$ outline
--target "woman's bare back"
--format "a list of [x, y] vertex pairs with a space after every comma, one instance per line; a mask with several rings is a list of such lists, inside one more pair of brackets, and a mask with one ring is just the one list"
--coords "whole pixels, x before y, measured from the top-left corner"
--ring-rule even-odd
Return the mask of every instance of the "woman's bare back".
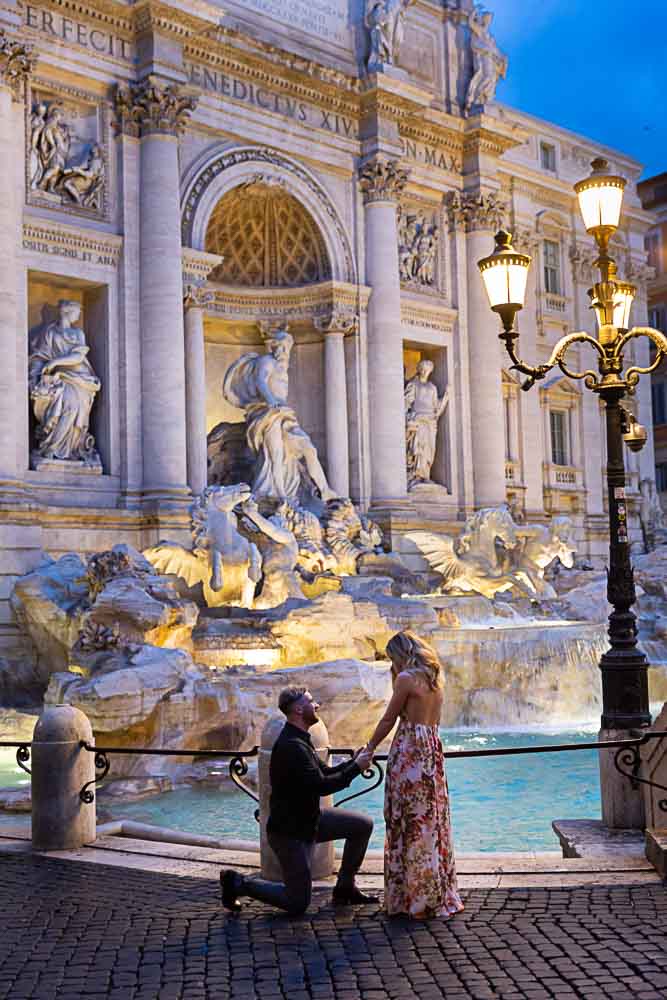
[[402, 717], [406, 719], [413, 724], [427, 725], [431, 726], [439, 724], [444, 697], [441, 689], [432, 689], [422, 677], [406, 670], [401, 676], [409, 676], [411, 684], [410, 692], [401, 713]]

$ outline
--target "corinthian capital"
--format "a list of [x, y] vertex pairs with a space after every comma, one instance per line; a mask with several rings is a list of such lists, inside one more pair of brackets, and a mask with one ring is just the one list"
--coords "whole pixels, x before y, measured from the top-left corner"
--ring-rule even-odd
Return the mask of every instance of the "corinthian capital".
[[35, 68], [37, 62], [37, 58], [32, 45], [15, 40], [7, 36], [4, 29], [0, 29], [0, 84], [9, 85], [16, 93], [20, 85]]
[[138, 84], [132, 84], [126, 87], [118, 86], [115, 97], [115, 107], [119, 131], [137, 137], [153, 134], [164, 134], [175, 135], [183, 129], [189, 116], [196, 107], [197, 99], [178, 84], [163, 84], [154, 77], [149, 77]]
[[200, 285], [189, 283], [184, 285], [184, 291], [183, 304], [186, 311], [193, 308], [206, 309], [215, 302], [215, 296], [213, 292]]
[[400, 164], [398, 160], [389, 160], [378, 156], [369, 161], [362, 166], [359, 173], [359, 181], [365, 204], [377, 201], [398, 201], [398, 200], [408, 181], [408, 173]]
[[481, 193], [451, 192], [447, 200], [451, 228], [464, 227], [466, 232], [472, 232], [478, 230], [497, 230], [502, 227], [507, 208], [505, 203], [494, 191], [487, 194]]
[[346, 335], [357, 332], [358, 326], [358, 318], [354, 311], [341, 305], [334, 305], [331, 310], [324, 315], [315, 318], [314, 323], [317, 329], [324, 334], [341, 334]]

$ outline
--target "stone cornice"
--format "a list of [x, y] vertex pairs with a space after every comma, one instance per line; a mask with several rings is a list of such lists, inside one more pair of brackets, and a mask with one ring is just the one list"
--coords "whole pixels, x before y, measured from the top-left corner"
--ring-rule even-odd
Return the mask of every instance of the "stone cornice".
[[481, 114], [466, 120], [463, 143], [465, 155], [471, 155], [486, 154], [500, 157], [509, 150], [521, 145], [528, 136], [528, 132], [485, 114]]
[[228, 286], [210, 285], [210, 289], [214, 292], [215, 300], [208, 312], [233, 319], [237, 318], [243, 320], [252, 319], [269, 321], [273, 319], [313, 321], [317, 317], [328, 318], [335, 309], [356, 315], [366, 313], [371, 292], [369, 287], [334, 281], [328, 281], [316, 285], [279, 289], [257, 289], [253, 290]]
[[184, 247], [182, 251], [182, 265], [185, 284], [199, 285], [207, 280], [212, 271], [220, 265], [224, 259], [221, 255]]
[[407, 296], [404, 292], [401, 297], [401, 322], [407, 325], [448, 332], [452, 332], [458, 314], [457, 310], [444, 306], [421, 301]]
[[360, 100], [360, 108], [363, 116], [374, 115], [399, 121], [415, 114], [430, 106], [434, 96], [429, 92], [407, 81], [383, 73], [372, 73], [363, 79]]
[[427, 109], [419, 117], [415, 116], [400, 122], [399, 131], [401, 138], [410, 139], [440, 149], [445, 149], [459, 155], [463, 153], [464, 141], [462, 129], [463, 120], [455, 118], [433, 109]]
[[34, 218], [28, 218], [23, 225], [23, 250], [49, 255], [59, 256], [80, 261], [114, 267], [118, 264], [123, 244], [123, 237], [113, 234], [105, 233], [87, 228], [79, 228], [59, 222], [53, 223]]
[[359, 321], [357, 313], [346, 305], [336, 303], [332, 307], [329, 313], [314, 318], [314, 325], [318, 330], [326, 335], [334, 335], [339, 334], [343, 336], [352, 335], [358, 331]]

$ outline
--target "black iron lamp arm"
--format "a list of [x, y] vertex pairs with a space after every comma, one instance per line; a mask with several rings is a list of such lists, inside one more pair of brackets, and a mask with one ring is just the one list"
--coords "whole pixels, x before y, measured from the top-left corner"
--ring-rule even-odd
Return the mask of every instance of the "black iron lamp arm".
[[596, 372], [590, 369], [581, 372], [573, 371], [567, 367], [565, 360], [568, 351], [573, 344], [579, 342], [584, 342], [593, 346], [600, 356], [601, 360], [605, 359], [604, 349], [590, 334], [581, 331], [568, 334], [560, 339], [554, 346], [547, 362], [537, 366], [531, 366], [527, 364], [518, 357], [514, 349], [514, 344], [517, 334], [512, 336], [505, 334], [500, 335], [505, 344], [507, 352], [512, 362], [512, 369], [528, 376], [527, 380], [521, 385], [522, 390], [527, 391], [539, 380], [543, 379], [557, 364], [566, 376], [579, 380], [584, 379], [587, 386], [592, 389], [599, 384], [599, 378]]
[[630, 367], [626, 373], [625, 380], [631, 390], [638, 384], [641, 375], [651, 373], [658, 368], [667, 355], [667, 338], [662, 332], [650, 327], [634, 327], [622, 335], [615, 346], [614, 351], [615, 357], [622, 363], [623, 352], [627, 344], [634, 339], [645, 337], [652, 341], [656, 348], [656, 355], [653, 361], [648, 367], [636, 366]]

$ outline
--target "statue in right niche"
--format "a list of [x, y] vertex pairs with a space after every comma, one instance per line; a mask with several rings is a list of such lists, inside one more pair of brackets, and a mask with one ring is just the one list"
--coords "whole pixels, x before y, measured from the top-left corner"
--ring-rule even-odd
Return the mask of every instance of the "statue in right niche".
[[78, 325], [81, 314], [81, 305], [78, 301], [60, 300], [58, 307], [58, 318], [46, 326], [31, 342], [29, 358], [29, 388], [36, 425], [36, 458], [83, 462], [91, 468], [101, 468], [100, 461], [89, 426], [92, 405], [101, 385], [88, 359], [89, 350], [83, 329]]
[[473, 61], [473, 74], [467, 89], [464, 112], [467, 117], [472, 113], [473, 108], [481, 108], [493, 99], [499, 77], [504, 78], [507, 70], [507, 59], [499, 50], [491, 34], [490, 27], [493, 15], [477, 3], [469, 17]]
[[409, 490], [420, 483], [427, 483], [431, 481], [431, 470], [435, 459], [438, 422], [448, 405], [448, 390], [439, 398], [437, 388], [430, 380], [435, 365], [429, 360], [423, 359], [417, 364], [416, 375], [406, 383], [405, 391], [407, 469]]

